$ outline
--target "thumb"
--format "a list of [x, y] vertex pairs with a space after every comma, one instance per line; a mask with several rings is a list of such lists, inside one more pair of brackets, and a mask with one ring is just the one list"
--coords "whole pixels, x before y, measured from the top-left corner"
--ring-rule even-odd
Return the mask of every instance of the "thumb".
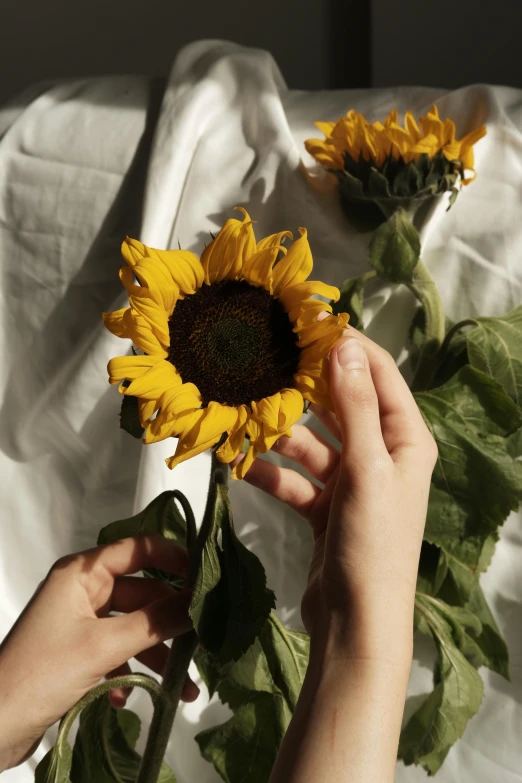
[[330, 389], [332, 401], [341, 431], [343, 457], [347, 457], [351, 460], [355, 457], [359, 460], [365, 455], [373, 454], [384, 447], [379, 415], [378, 398], [372, 378], [367, 355], [361, 341], [354, 336], [344, 336], [332, 349], [330, 357]]

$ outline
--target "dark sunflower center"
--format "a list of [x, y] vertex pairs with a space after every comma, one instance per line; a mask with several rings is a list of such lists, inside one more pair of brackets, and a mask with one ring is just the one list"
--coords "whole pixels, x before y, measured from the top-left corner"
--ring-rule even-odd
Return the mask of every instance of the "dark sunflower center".
[[278, 300], [273, 298], [265, 289], [253, 286], [244, 281], [225, 280], [209, 286], [205, 284], [195, 294], [178, 301], [169, 321], [170, 341], [169, 361], [176, 367], [184, 382], [192, 382], [199, 388], [205, 406], [211, 401], [234, 406], [259, 400], [293, 385], [293, 376], [297, 369], [300, 350], [296, 344], [296, 336], [287, 315]]

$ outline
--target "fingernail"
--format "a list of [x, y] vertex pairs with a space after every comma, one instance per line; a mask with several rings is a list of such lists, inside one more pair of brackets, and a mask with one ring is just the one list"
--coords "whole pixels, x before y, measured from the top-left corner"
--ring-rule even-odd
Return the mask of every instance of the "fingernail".
[[361, 342], [355, 338], [344, 339], [339, 346], [337, 350], [337, 357], [339, 365], [344, 369], [362, 369], [365, 367], [366, 355]]

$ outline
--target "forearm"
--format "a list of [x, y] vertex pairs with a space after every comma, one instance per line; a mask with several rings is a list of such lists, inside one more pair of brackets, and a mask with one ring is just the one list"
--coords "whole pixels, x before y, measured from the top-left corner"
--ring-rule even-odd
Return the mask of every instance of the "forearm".
[[340, 783], [392, 783], [411, 660], [406, 644], [404, 655], [391, 661], [370, 659], [351, 659], [336, 650], [312, 654], [302, 691], [293, 717], [283, 742], [269, 783], [316, 783], [320, 781]]

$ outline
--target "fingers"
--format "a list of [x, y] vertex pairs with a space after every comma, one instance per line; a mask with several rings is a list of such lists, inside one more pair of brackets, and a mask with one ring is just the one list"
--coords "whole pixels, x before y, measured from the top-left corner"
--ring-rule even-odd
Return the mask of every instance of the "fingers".
[[351, 464], [356, 460], [363, 461], [371, 455], [382, 454], [386, 452], [382, 434], [379, 413], [379, 402], [370, 370], [368, 358], [360, 340], [351, 336], [345, 336], [332, 349], [330, 357], [330, 387], [332, 402], [334, 406], [342, 437], [342, 459]]
[[188, 567], [188, 555], [184, 548], [158, 534], [125, 538], [104, 546], [94, 548], [81, 553], [86, 559], [94, 561], [97, 566], [103, 567], [113, 576], [135, 573], [147, 567], [154, 567], [172, 574], [185, 575]]
[[308, 473], [319, 481], [325, 483], [339, 462], [339, 452], [316, 433], [303, 425], [294, 425], [291, 437], [281, 437], [272, 449], [278, 453], [300, 464]]
[[113, 588], [110, 600], [110, 611], [115, 611], [124, 613], [128, 613], [139, 609], [148, 604], [160, 599], [171, 597], [178, 593], [169, 584], [158, 579], [128, 576], [119, 576], [114, 581]]
[[308, 518], [311, 509], [322, 490], [306, 478], [292, 470], [278, 467], [258, 458], [253, 463], [244, 480], [271, 495], [282, 502], [287, 504], [305, 518]]
[[312, 403], [309, 408], [324, 425], [331, 434], [340, 442], [341, 440], [341, 432], [338, 420], [335, 414], [319, 405]]
[[415, 449], [417, 459], [420, 446], [424, 447], [422, 452], [431, 457], [436, 450], [434, 442], [426, 427], [414, 398], [399, 370], [389, 353], [365, 336], [352, 328], [348, 328], [347, 335], [356, 336], [363, 346], [368, 357], [370, 368], [378, 399], [383, 437], [387, 448], [395, 461], [399, 460], [404, 453]]
[[157, 600], [125, 615], [97, 619], [99, 637], [105, 649], [109, 664], [106, 669], [111, 669], [123, 662], [164, 641], [187, 632], [193, 626], [188, 614], [191, 595], [187, 592], [181, 592], [170, 597]]

